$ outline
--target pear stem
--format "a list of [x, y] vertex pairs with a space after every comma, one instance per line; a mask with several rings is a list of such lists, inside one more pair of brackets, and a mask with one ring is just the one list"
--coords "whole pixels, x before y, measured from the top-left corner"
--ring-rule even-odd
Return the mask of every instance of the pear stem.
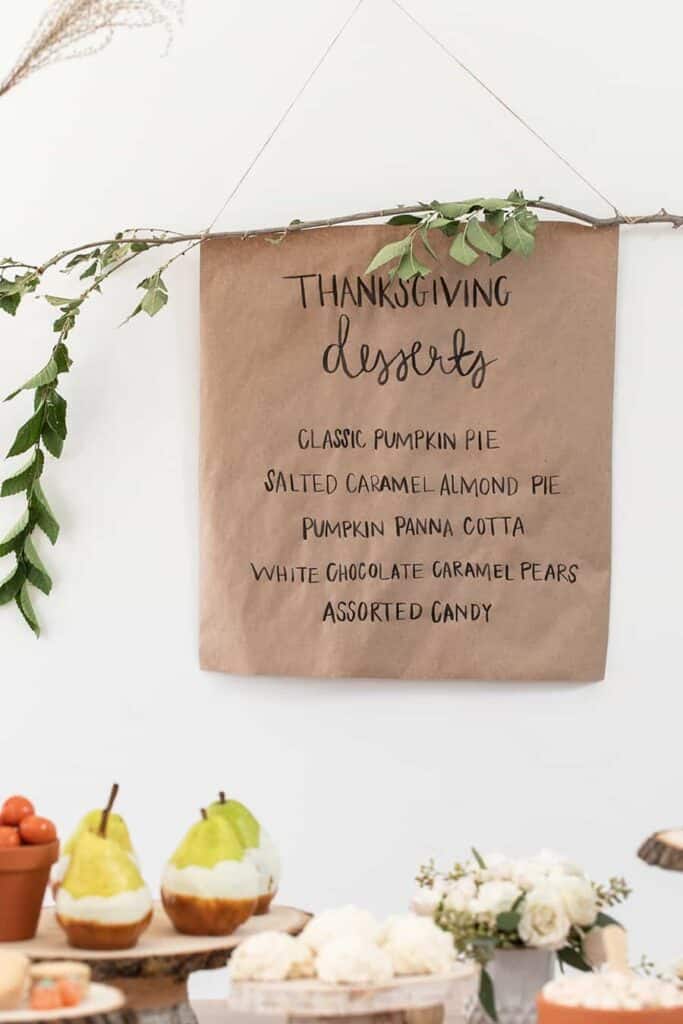
[[100, 837], [105, 837], [109, 818], [119, 790], [119, 785], [115, 783], [112, 785], [107, 805], [103, 810], [98, 833]]
[[224, 791], [220, 791], [219, 794], [219, 801], [222, 805], [226, 803], [226, 795]]
[[203, 820], [208, 820], [208, 817], [207, 812], [205, 808], [201, 808], [200, 810], [201, 814]]

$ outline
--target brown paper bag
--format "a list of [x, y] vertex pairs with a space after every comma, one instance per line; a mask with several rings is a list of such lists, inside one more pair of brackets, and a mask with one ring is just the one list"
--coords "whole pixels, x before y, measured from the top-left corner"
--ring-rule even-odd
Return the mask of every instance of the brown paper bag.
[[412, 283], [389, 282], [387, 274], [362, 275], [379, 247], [404, 235], [406, 229], [374, 226], [333, 228], [292, 235], [276, 246], [263, 238], [211, 240], [201, 246], [201, 663], [203, 668], [238, 674], [468, 679], [595, 680], [604, 676], [608, 626], [610, 569], [611, 433], [618, 231], [547, 222], [539, 226], [535, 253], [527, 260], [516, 254], [490, 266], [485, 256], [467, 270], [448, 258], [448, 239], [441, 239], [433, 275]]

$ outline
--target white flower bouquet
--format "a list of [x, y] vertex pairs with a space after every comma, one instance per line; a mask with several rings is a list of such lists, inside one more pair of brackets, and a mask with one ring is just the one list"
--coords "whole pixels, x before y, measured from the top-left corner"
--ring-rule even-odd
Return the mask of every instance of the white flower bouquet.
[[471, 860], [457, 864], [447, 874], [437, 871], [432, 861], [422, 867], [417, 877], [418, 889], [412, 905], [415, 912], [431, 916], [442, 929], [452, 934], [457, 951], [480, 962], [482, 968], [479, 995], [483, 1008], [493, 1020], [497, 1020], [493, 985], [486, 966], [498, 949], [537, 949], [555, 952], [560, 963], [584, 971], [593, 969], [584, 956], [583, 939], [592, 928], [618, 923], [605, 911], [626, 899], [630, 891], [623, 878], [611, 878], [606, 886], [593, 883], [581, 868], [545, 849], [529, 859], [511, 859], [497, 853], [483, 857], [474, 849]]

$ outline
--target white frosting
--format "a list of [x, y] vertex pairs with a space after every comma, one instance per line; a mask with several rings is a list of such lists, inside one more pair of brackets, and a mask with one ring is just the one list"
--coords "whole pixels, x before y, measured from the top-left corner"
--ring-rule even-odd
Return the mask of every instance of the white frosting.
[[68, 919], [106, 924], [131, 924], [143, 920], [152, 909], [152, 898], [146, 884], [139, 888], [108, 897], [90, 896], [75, 898], [61, 884], [56, 899], [56, 907], [59, 915]]
[[212, 869], [193, 865], [179, 869], [170, 863], [166, 864], [162, 880], [162, 888], [168, 892], [208, 899], [254, 899], [261, 894], [261, 878], [253, 863], [246, 860], [238, 861], [227, 860], [217, 863]]
[[348, 934], [326, 943], [317, 957], [317, 974], [320, 979], [329, 983], [381, 984], [390, 980], [393, 975], [392, 961], [387, 952], [365, 938]]
[[543, 996], [549, 1002], [562, 1005], [601, 1010], [641, 1010], [671, 1007], [683, 1007], [683, 990], [674, 984], [650, 977], [642, 977], [630, 972], [605, 970], [595, 973], [567, 976], [548, 983], [543, 990]]
[[380, 931], [379, 923], [369, 911], [350, 905], [339, 908], [323, 911], [309, 922], [301, 933], [301, 939], [317, 953], [329, 942], [343, 936], [351, 936], [363, 939], [371, 943], [376, 942]]
[[246, 849], [244, 858], [255, 866], [260, 876], [260, 885], [259, 896], [275, 891], [279, 884], [281, 876], [281, 864], [278, 851], [273, 841], [267, 832], [261, 827], [260, 834], [260, 846]]
[[306, 945], [289, 935], [272, 931], [268, 931], [254, 935], [240, 943], [230, 960], [229, 968], [230, 976], [233, 981], [253, 980], [264, 981], [280, 981], [290, 978], [315, 976], [312, 951]]
[[379, 939], [379, 943], [391, 958], [394, 974], [401, 975], [447, 974], [452, 970], [455, 959], [455, 949], [452, 936], [440, 928], [429, 918], [412, 914], [390, 917], [383, 927]]

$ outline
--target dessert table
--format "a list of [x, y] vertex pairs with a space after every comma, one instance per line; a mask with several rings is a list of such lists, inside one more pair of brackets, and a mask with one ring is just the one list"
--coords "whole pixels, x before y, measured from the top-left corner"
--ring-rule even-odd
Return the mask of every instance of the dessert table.
[[187, 980], [194, 971], [218, 969], [225, 966], [236, 946], [244, 939], [261, 931], [274, 930], [297, 935], [303, 928], [311, 916], [304, 911], [284, 906], [273, 906], [268, 914], [252, 917], [232, 935], [215, 937], [182, 935], [175, 930], [160, 905], [156, 903], [151, 925], [134, 948], [122, 951], [100, 951], [75, 949], [69, 946], [55, 916], [54, 908], [46, 908], [42, 912], [36, 937], [28, 941], [2, 944], [6, 947], [20, 951], [33, 960], [56, 960], [73, 959], [85, 962], [90, 966], [94, 981], [113, 985], [123, 993], [126, 1006], [99, 1015], [98, 1019], [105, 1024], [198, 1024], [188, 999]]

